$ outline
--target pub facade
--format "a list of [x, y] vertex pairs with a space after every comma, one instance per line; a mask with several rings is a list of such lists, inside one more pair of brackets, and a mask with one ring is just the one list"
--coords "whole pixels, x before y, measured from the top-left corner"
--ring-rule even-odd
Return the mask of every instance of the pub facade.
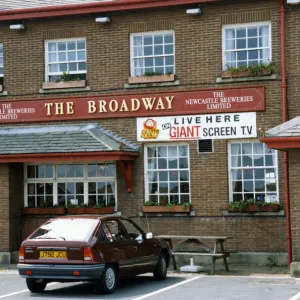
[[[32, 1], [25, 10], [8, 3], [0, 13], [0, 79], [2, 90], [0, 95], [0, 179], [2, 190], [0, 201], [2, 216], [0, 222], [0, 251], [3, 261], [14, 261], [21, 241], [38, 226], [54, 215], [70, 213], [99, 213], [98, 209], [131, 217], [146, 230], [155, 234], [204, 235], [228, 235], [234, 237], [228, 244], [229, 249], [239, 253], [266, 253], [266, 256], [281, 254], [287, 262], [287, 242], [283, 154], [260, 141], [267, 131], [282, 122], [281, 50], [281, 8], [292, 9], [277, 1], [203, 1], [131, 1], [123, 0], [69, 5], [36, 7]], [[246, 200], [264, 203], [256, 212], [238, 208], [237, 203]], [[280, 204], [279, 209], [262, 210], [269, 205]]]

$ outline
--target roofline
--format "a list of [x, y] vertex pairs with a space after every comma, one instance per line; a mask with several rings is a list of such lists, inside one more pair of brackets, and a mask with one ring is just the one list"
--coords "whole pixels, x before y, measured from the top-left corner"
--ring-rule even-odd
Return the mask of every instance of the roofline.
[[22, 154], [10, 154], [0, 155], [0, 163], [15, 163], [20, 162], [24, 163], [24, 162], [28, 163], [35, 162], [39, 163], [42, 162], [59, 162], [82, 161], [80, 162], [87, 161], [130, 161], [135, 160], [139, 153], [137, 152], [80, 152], [74, 153], [44, 153]]
[[275, 149], [279, 150], [286, 151], [290, 149], [300, 149], [300, 136], [298, 137], [293, 136], [291, 137], [266, 137], [260, 138], [260, 141], [267, 144], [268, 148]]
[[6, 10], [0, 11], [0, 21], [19, 20], [42, 18], [49, 17], [53, 17], [73, 15], [79, 15], [93, 13], [97, 13], [119, 11], [133, 10], [138, 9], [151, 8], [173, 6], [189, 4], [194, 4], [215, 2], [219, 2], [224, 0], [167, 0], [163, 1], [159, 0], [115, 0], [115, 1], [80, 4], [67, 5], [53, 6], [33, 8], [22, 9], [18, 9]]

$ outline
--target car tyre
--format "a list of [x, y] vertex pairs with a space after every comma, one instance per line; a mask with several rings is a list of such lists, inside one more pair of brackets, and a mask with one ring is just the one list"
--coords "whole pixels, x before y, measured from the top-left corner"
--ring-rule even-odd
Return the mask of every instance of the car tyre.
[[34, 279], [26, 278], [26, 283], [29, 290], [33, 293], [40, 293], [44, 291], [46, 287], [47, 283], [47, 282], [41, 279]]
[[158, 280], [164, 280], [166, 278], [167, 274], [167, 263], [166, 256], [164, 254], [160, 254], [160, 255], [158, 259], [157, 264], [153, 273], [155, 279]]
[[117, 280], [115, 267], [110, 265], [109, 265], [107, 266], [106, 266], [101, 277], [100, 282], [99, 289], [101, 293], [106, 294], [110, 294], [114, 292], [116, 285]]

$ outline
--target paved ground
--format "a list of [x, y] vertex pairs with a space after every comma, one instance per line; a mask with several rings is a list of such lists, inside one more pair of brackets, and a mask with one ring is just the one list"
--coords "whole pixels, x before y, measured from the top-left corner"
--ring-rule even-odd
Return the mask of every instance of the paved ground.
[[41, 294], [32, 294], [26, 289], [25, 280], [18, 276], [15, 265], [12, 265], [7, 268], [0, 266], [0, 299], [8, 300], [49, 299], [97, 299], [140, 300], [144, 299], [153, 300], [232, 300], [300, 300], [300, 279], [290, 277], [288, 268], [276, 267], [256, 267], [244, 265], [230, 265], [230, 272], [226, 272], [218, 268], [215, 276], [209, 276], [206, 272], [197, 274], [185, 274], [178, 272], [170, 271], [167, 280], [162, 282], [156, 282], [150, 274], [135, 277], [120, 281], [114, 295], [99, 295], [93, 290], [92, 286], [86, 283], [67, 284], [53, 283], [47, 286], [45, 293]]

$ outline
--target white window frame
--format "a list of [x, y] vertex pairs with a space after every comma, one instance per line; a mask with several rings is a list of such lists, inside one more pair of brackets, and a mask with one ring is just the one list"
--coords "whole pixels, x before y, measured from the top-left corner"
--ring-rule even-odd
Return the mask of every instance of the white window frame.
[[[149, 188], [148, 167], [148, 153], [147, 148], [149, 147], [162, 146], [187, 146], [188, 158], [188, 164], [189, 184], [189, 193], [184, 193], [189, 195], [189, 203], [192, 203], [191, 192], [191, 180], [190, 171], [191, 173], [190, 166], [190, 149], [189, 144], [185, 143], [160, 143], [156, 143], [154, 144], [145, 144], [144, 147], [144, 178], [145, 198], [145, 202], [149, 202]], [[169, 171], [180, 170], [179, 168], [175, 169], [164, 169]], [[182, 194], [178, 192], [179, 197], [180, 195]], [[180, 203], [180, 197], [179, 198], [179, 205]], [[171, 193], [168, 193], [168, 197], [169, 195]], [[187, 169], [182, 169], [185, 170]]]
[[[174, 69], [173, 74], [175, 74], [176, 63], [175, 50], [175, 31], [173, 30], [170, 30], [166, 31], [154, 31], [148, 32], [134, 33], [130, 35], [130, 60], [131, 72], [131, 76], [134, 77], [138, 75], [135, 75], [134, 60], [137, 57], [134, 57], [134, 43], [133, 41], [134, 37], [142, 36], [142, 37], [146, 36], [150, 36], [158, 34], [173, 34], [173, 47], [174, 65]], [[172, 56], [170, 55], [164, 55], [166, 54], [158, 55], [154, 55], [154, 50], [152, 55], [148, 57], [161, 57]], [[139, 58], [145, 58], [148, 56], [142, 56]], [[166, 65], [164, 64], [164, 66], [163, 64], [164, 70]], [[145, 68], [145, 66], [143, 63], [143, 67]]]
[[[240, 143], [238, 144], [247, 143], [262, 143], [258, 140], [250, 140], [246, 139], [244, 140], [239, 140], [229, 141], [227, 147], [228, 145], [228, 175], [229, 195], [229, 202], [233, 202], [232, 179], [231, 164], [231, 145], [233, 144]], [[276, 193], [272, 191], [272, 194], [276, 194], [277, 196], [277, 202], [279, 202], [279, 186], [278, 167], [278, 152], [279, 151], [275, 150], [276, 155], [275, 164], [274, 168], [276, 168]], [[262, 169], [262, 167], [261, 166], [257, 167], [253, 166], [250, 166], [249, 169], [253, 169], [257, 168], [258, 169]], [[264, 169], [271, 168], [273, 168], [268, 166], [269, 167], [264, 166]], [[240, 169], [246, 169], [241, 166]], [[255, 193], [255, 192], [256, 191], [252, 192]], [[244, 194], [244, 192], [241, 193]]]
[[[0, 64], [0, 67], [4, 68], [4, 64], [3, 60], [4, 58], [3, 49], [3, 45], [4, 44], [0, 43], [0, 48], [2, 48], [2, 53], [0, 53], [0, 58], [2, 58], [2, 64]], [[0, 73], [0, 76], [1, 78], [4, 77], [4, 71], [3, 69], [3, 73]]]
[[[24, 164], [24, 206], [27, 207], [28, 205], [28, 196], [27, 183], [53, 183], [53, 205], [58, 204], [57, 183], [63, 183], [72, 182], [70, 183], [83, 182], [84, 184], [84, 204], [88, 204], [88, 183], [93, 182], [115, 182], [115, 209], [117, 210], [118, 205], [117, 196], [117, 170], [115, 162], [68, 162], [52, 163], [32, 163]], [[88, 177], [88, 164], [110, 164], [114, 165], [114, 172], [115, 176], [99, 177]], [[57, 167], [60, 165], [84, 165], [84, 177], [57, 177]], [[27, 178], [27, 170], [28, 166], [33, 166], [44, 165], [53, 165], [53, 177], [45, 178]]]
[[[70, 74], [75, 74], [73, 75], [80, 74], [86, 74], [87, 72], [87, 55], [86, 38], [82, 37], [78, 37], [80, 38], [73, 38], [59, 39], [45, 40], [44, 44], [45, 66], [45, 82], [49, 82], [49, 76], [58, 76], [63, 74], [63, 72], [56, 72], [56, 74], [49, 74], [49, 68], [48, 49], [48, 45], [49, 43], [68, 42], [72, 42], [72, 41], [76, 42], [80, 40], [84, 40], [85, 42], [85, 48], [86, 58], [85, 56], [86, 69], [85, 71], [81, 70], [82, 71], [71, 71], [67, 73]], [[82, 61], [73, 61], [77, 63], [80, 62], [84, 62]], [[66, 63], [71, 63], [67, 61], [66, 61]], [[57, 61], [58, 64], [61, 62]]]
[[[227, 65], [226, 58], [226, 54], [225, 35], [225, 30], [227, 29], [246, 28], [254, 26], [261, 26], [268, 25], [269, 27], [269, 41], [270, 49], [269, 47], [270, 53], [270, 57], [269, 59], [271, 63], [272, 59], [272, 28], [270, 20], [265, 22], [261, 22], [245, 23], [236, 24], [224, 25], [222, 28], [222, 60], [223, 70], [226, 70]], [[261, 47], [256, 47], [258, 48], [245, 48], [244, 52], [245, 51], [252, 50], [261, 49]], [[247, 58], [247, 66], [248, 64], [248, 56]], [[249, 38], [247, 37], [246, 37], [247, 39]]]

